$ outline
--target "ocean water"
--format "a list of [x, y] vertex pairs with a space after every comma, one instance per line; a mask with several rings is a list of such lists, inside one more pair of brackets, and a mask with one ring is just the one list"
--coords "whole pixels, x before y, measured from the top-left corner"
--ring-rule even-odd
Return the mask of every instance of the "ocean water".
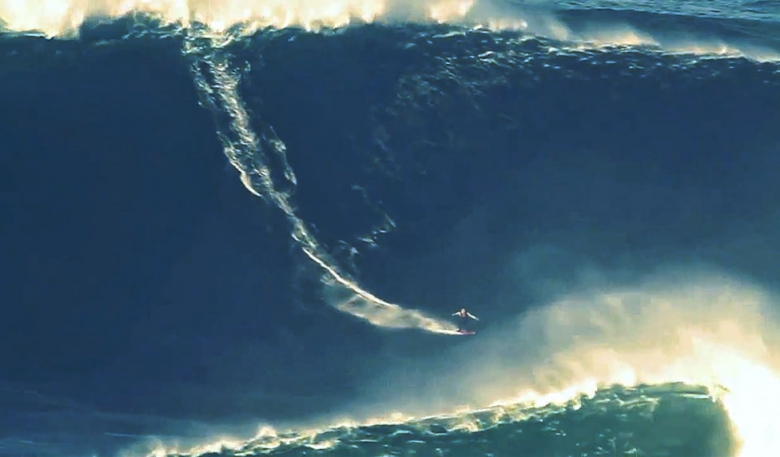
[[[0, 333], [0, 456], [320, 455], [349, 456], [768, 456], [780, 448], [774, 412], [780, 408], [778, 297], [780, 126], [780, 8], [769, 1], [421, 1], [337, 0], [135, 1], [0, 0], [0, 199], [3, 264]], [[464, 306], [481, 319], [470, 324], [476, 335], [460, 335], [452, 313]]]

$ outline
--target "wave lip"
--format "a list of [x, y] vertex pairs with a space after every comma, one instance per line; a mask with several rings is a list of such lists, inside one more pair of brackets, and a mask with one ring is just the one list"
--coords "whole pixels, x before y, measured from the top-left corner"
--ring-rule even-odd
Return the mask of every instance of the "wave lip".
[[465, 18], [476, 4], [476, 0], [419, 0], [414, 2], [406, 0], [225, 0], [220, 2], [207, 0], [105, 0], [94, 2], [83, 0], [5, 0], [0, 5], [0, 16], [6, 29], [17, 32], [36, 31], [49, 36], [70, 36], [77, 34], [78, 28], [88, 18], [118, 18], [131, 14], [146, 14], [161, 20], [165, 24], [180, 24], [185, 27], [195, 23], [204, 24], [214, 31], [223, 31], [235, 25], [251, 25], [250, 28], [299, 26], [309, 29], [321, 27], [338, 27], [354, 22], [372, 22], [382, 20], [400, 20], [446, 22]]
[[205, 0], [132, 0], [91, 2], [86, 0], [4, 0], [0, 4], [0, 28], [14, 33], [41, 34], [51, 37], [74, 38], [79, 36], [85, 26], [118, 19], [146, 20], [148, 26], [166, 33], [181, 28], [195, 28], [198, 34], [207, 34], [217, 37], [226, 33], [248, 35], [265, 28], [280, 29], [295, 27], [311, 31], [368, 23], [416, 23], [445, 24], [498, 31], [513, 30], [532, 36], [547, 38], [582, 47], [625, 46], [645, 46], [679, 54], [712, 55], [724, 57], [744, 57], [759, 61], [780, 61], [780, 42], [776, 41], [777, 24], [743, 19], [687, 17], [664, 13], [605, 9], [553, 9], [502, 4], [494, 0], [293, 0], [228, 0], [221, 2]]

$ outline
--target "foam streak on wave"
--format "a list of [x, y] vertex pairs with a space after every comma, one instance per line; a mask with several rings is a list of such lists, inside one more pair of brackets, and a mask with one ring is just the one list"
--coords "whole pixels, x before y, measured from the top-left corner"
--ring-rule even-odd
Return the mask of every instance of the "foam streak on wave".
[[[216, 115], [228, 115], [226, 128], [218, 124], [218, 133], [229, 161], [240, 174], [242, 182], [250, 192], [272, 203], [283, 212], [292, 227], [291, 236], [309, 258], [324, 270], [323, 282], [343, 293], [350, 294], [349, 298], [335, 301], [333, 306], [342, 311], [365, 320], [377, 326], [392, 328], [416, 328], [439, 334], [457, 334], [455, 326], [451, 323], [430, 317], [417, 310], [410, 310], [383, 300], [366, 291], [336, 267], [335, 263], [321, 247], [302, 219], [298, 216], [287, 192], [280, 190], [274, 182], [266, 151], [270, 149], [283, 159], [284, 173], [287, 183], [294, 185], [296, 180], [293, 171], [286, 162], [284, 144], [267, 125], [259, 137], [251, 128], [249, 116], [238, 94], [240, 72], [230, 68], [229, 57], [218, 45], [203, 48], [191, 41], [185, 41], [185, 53], [194, 57], [192, 72], [204, 105], [215, 111]], [[209, 73], [205, 75], [200, 66], [205, 66]]]

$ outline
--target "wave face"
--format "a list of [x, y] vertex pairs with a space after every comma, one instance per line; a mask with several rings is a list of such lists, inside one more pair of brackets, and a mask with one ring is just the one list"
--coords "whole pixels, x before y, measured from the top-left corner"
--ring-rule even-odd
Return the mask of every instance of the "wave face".
[[[0, 133], [27, 138], [31, 153], [12, 156], [5, 185], [26, 189], [22, 175], [40, 187], [40, 200], [7, 199], [15, 221], [8, 237], [23, 235], [25, 210], [54, 199], [56, 210], [101, 197], [92, 187], [71, 202], [59, 190], [102, 175], [100, 189], [114, 188], [115, 162], [83, 172], [67, 158], [33, 160], [45, 134], [66, 143], [75, 128], [55, 124], [41, 99], [87, 85], [96, 98], [73, 101], [63, 112], [89, 112], [82, 130], [137, 104], [162, 130], [133, 132], [139, 143], [123, 155], [155, 151], [139, 181], [199, 168], [188, 152], [204, 146], [215, 157], [222, 153], [247, 192], [267, 205], [228, 198], [238, 211], [263, 214], [250, 237], [236, 223], [218, 234], [252, 261], [214, 273], [212, 266], [197, 282], [229, 284], [201, 305], [175, 306], [177, 300], [197, 303], [200, 297], [146, 294], [115, 306], [125, 309], [113, 328], [101, 297], [88, 335], [70, 335], [89, 370], [66, 376], [75, 387], [51, 386], [47, 369], [74, 355], [30, 351], [9, 360], [17, 385], [68, 391], [68, 401], [50, 399], [18, 416], [0, 452], [48, 455], [294, 455], [692, 455], [761, 457], [777, 447], [778, 425], [764, 412], [780, 409], [780, 385], [775, 297], [778, 217], [773, 196], [780, 192], [776, 163], [780, 146], [780, 23], [772, 3], [744, 2], [740, 14], [714, 13], [704, 4], [674, 7], [671, 14], [646, 1], [631, 2], [618, 9], [584, 7], [580, 1], [540, 6], [469, 2], [297, 1], [221, 2], [217, 12], [208, 1], [0, 2], [2, 76], [9, 121]], [[338, 416], [375, 416], [374, 410], [400, 411], [399, 419], [277, 431], [269, 426], [254, 437], [187, 446], [172, 443], [208, 442], [216, 432], [181, 417], [232, 424], [254, 420], [335, 423]], [[180, 67], [200, 104], [192, 119], [210, 112], [214, 129], [207, 136], [167, 110], [176, 93], [155, 84], [173, 76], [153, 69], [159, 59]], [[16, 247], [10, 257], [37, 275], [55, 268], [41, 259], [62, 247], [53, 233], [41, 249]], [[90, 298], [67, 299], [73, 287], [62, 285], [56, 291], [58, 324], [43, 329], [57, 333], [62, 322], [79, 327], [69, 310]], [[183, 206], [194, 214], [201, 203], [192, 195], [217, 181], [186, 188], [171, 185], [177, 196], [158, 210], [162, 215]], [[477, 335], [460, 337], [449, 315], [464, 306], [482, 317]], [[104, 163], [118, 146], [95, 132], [95, 141], [72, 150], [104, 150], [84, 163]], [[40, 289], [7, 281], [20, 313], [43, 300], [24, 291]], [[123, 215], [109, 237], [151, 243], [126, 233], [148, 232]], [[91, 288], [124, 275], [87, 267]], [[112, 107], [113, 92], [140, 85], [123, 107]], [[168, 274], [151, 261], [133, 266], [148, 278]], [[132, 187], [150, 204], [163, 198], [133, 181]], [[16, 345], [30, 336], [8, 328], [5, 344]], [[167, 146], [162, 129], [193, 140]], [[346, 386], [338, 399], [310, 400], [327, 397], [338, 383]], [[271, 334], [260, 344], [235, 334]], [[112, 201], [98, 205], [100, 215], [118, 211]], [[113, 64], [121, 68], [121, 84], [109, 81]], [[77, 218], [94, 228], [94, 210]], [[25, 379], [27, 360], [41, 361]], [[566, 300], [592, 290], [597, 298]], [[195, 288], [196, 279], [184, 278], [185, 289]], [[88, 243], [68, 260], [94, 248]], [[68, 77], [46, 79], [62, 69]], [[702, 281], [699, 270], [716, 270]], [[191, 356], [199, 368], [184, 365]]]

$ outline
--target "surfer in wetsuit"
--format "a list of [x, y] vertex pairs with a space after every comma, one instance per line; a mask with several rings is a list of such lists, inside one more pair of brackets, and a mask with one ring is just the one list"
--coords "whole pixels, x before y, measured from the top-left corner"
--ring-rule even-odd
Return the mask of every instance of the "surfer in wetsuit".
[[465, 333], [471, 332], [466, 328], [470, 318], [471, 319], [478, 321], [479, 319], [464, 308], [461, 309], [451, 315], [455, 316], [459, 318], [458, 332]]

